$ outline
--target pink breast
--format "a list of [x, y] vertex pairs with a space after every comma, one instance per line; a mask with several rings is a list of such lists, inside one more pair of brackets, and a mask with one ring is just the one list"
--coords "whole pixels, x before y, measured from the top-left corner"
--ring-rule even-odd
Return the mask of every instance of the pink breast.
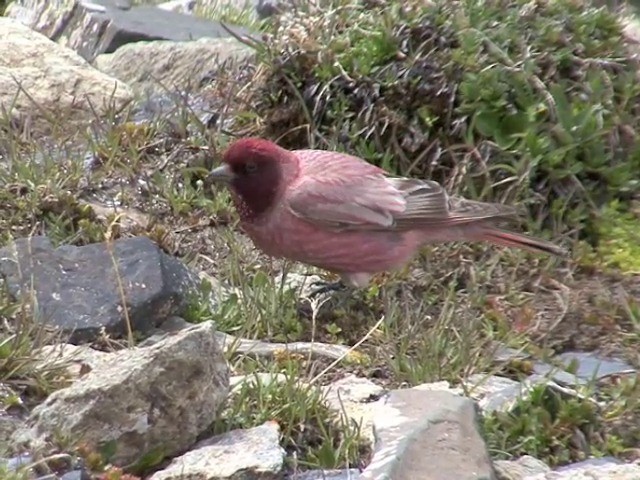
[[286, 258], [335, 272], [366, 272], [375, 273], [400, 267], [410, 260], [421, 244], [417, 234], [413, 232], [337, 232], [321, 229], [292, 215], [281, 215], [278, 219], [267, 224], [257, 225], [248, 223], [242, 227], [259, 249], [272, 256]]

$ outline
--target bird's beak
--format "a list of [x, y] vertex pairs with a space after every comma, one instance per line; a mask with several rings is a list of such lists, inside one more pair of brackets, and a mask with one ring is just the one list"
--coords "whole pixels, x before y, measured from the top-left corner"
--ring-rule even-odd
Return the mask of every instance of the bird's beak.
[[221, 182], [229, 183], [234, 179], [234, 175], [228, 165], [224, 164], [210, 171], [205, 180], [206, 183]]

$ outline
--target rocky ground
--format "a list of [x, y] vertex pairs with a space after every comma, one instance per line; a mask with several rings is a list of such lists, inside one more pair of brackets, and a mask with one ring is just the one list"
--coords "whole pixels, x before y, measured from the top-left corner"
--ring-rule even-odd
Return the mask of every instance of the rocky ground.
[[[431, 246], [404, 271], [379, 276], [367, 290], [310, 298], [310, 283], [326, 273], [262, 256], [239, 231], [226, 191], [209, 190], [201, 181], [231, 138], [254, 133], [284, 131], [293, 115], [285, 93], [257, 99], [254, 86], [265, 79], [265, 45], [274, 25], [317, 25], [304, 7], [266, 1], [174, 0], [166, 3], [111, 0], [48, 2], [15, 0], [0, 21], [0, 478], [135, 480], [272, 478], [311, 479], [500, 479], [505, 480], [640, 479], [640, 400], [637, 370], [640, 328], [637, 208], [623, 214], [609, 205], [600, 211], [599, 247], [594, 248], [575, 230], [546, 233], [572, 250], [572, 259], [558, 260], [478, 245]], [[628, 17], [619, 17], [629, 46], [640, 38]], [[313, 37], [289, 28], [290, 45], [313, 45]], [[258, 106], [271, 101], [286, 106], [261, 118]], [[325, 6], [327, 19], [342, 10]], [[542, 223], [532, 218], [527, 225], [536, 230]], [[602, 32], [590, 23], [592, 39]], [[455, 170], [449, 187], [459, 187]], [[416, 8], [431, 9], [431, 2], [421, 2]]]

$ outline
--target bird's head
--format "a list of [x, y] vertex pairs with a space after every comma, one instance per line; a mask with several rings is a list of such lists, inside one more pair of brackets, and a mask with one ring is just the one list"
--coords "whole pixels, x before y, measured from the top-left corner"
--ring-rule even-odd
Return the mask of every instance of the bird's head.
[[210, 172], [207, 178], [208, 182], [223, 182], [228, 184], [233, 192], [240, 200], [240, 215], [246, 217], [255, 217], [266, 211], [273, 206], [286, 187], [298, 175], [298, 159], [294, 154], [270, 141], [258, 138], [248, 138], [238, 140], [231, 144], [224, 154], [221, 165]]

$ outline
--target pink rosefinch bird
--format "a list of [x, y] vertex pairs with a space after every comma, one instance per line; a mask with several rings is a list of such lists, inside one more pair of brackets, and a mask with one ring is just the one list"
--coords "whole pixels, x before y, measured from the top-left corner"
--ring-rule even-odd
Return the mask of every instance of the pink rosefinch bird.
[[409, 262], [424, 244], [457, 241], [486, 241], [499, 245], [564, 256], [565, 250], [547, 241], [499, 229], [493, 224], [516, 214], [514, 207], [499, 204], [479, 202], [448, 195], [440, 184], [434, 181], [393, 177], [383, 170], [355, 156], [329, 151], [307, 149], [290, 151], [264, 139], [248, 138], [235, 141], [225, 152], [222, 165], [211, 171], [206, 181], [222, 181], [228, 183], [243, 229], [257, 247], [267, 254], [308, 264], [338, 274], [345, 284], [355, 287], [365, 287], [376, 273], [400, 268]]

